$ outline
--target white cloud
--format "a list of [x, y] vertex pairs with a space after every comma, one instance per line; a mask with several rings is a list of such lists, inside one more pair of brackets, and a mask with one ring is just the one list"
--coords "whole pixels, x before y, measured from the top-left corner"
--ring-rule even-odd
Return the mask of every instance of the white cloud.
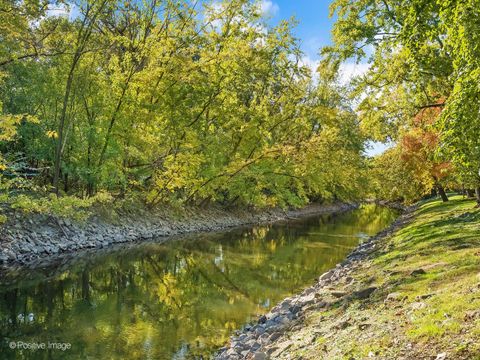
[[308, 67], [312, 71], [312, 75], [315, 75], [317, 71], [317, 69], [319, 65], [319, 60], [315, 60], [308, 56], [303, 56], [300, 60], [299, 65]]
[[49, 17], [59, 17], [70, 18], [73, 8], [63, 4], [59, 4], [53, 5], [55, 4], [49, 4], [46, 12], [46, 16]]
[[261, 0], [260, 3], [260, 9], [263, 16], [273, 17], [273, 16], [277, 15], [280, 9], [279, 8], [278, 4], [275, 3], [269, 0]]
[[340, 83], [344, 85], [349, 83], [352, 79], [358, 76], [364, 75], [368, 70], [370, 65], [365, 63], [358, 63], [360, 64], [352, 63], [342, 63], [340, 66], [340, 75], [339, 77]]
[[[358, 64], [352, 63], [341, 63], [339, 71], [339, 81], [340, 85], [346, 85], [357, 76], [361, 76], [367, 72], [369, 68], [369, 64], [362, 63]], [[317, 70], [320, 64], [320, 59], [313, 58], [308, 55], [304, 55], [299, 61], [299, 65], [307, 67], [311, 70], [313, 80], [316, 81], [318, 80], [318, 75]], [[291, 61], [294, 61], [293, 57]]]
[[303, 42], [303, 51], [308, 55], [313, 57], [317, 57], [319, 53], [319, 49], [321, 49], [323, 44], [321, 39], [317, 37], [310, 37]]

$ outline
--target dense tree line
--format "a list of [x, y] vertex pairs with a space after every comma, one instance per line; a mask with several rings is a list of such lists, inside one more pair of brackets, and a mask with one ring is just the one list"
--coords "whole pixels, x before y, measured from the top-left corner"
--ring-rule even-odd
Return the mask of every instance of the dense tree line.
[[[1, 182], [4, 203], [16, 203], [18, 207], [50, 208], [61, 199], [92, 199], [107, 192], [115, 198], [137, 197], [151, 206], [167, 202], [203, 204], [209, 202], [261, 206], [303, 205], [311, 199], [351, 199], [360, 197], [364, 175], [363, 140], [355, 113], [347, 106], [342, 90], [326, 76], [313, 77], [310, 70], [302, 64], [298, 40], [292, 34], [292, 22], [284, 21], [274, 27], [267, 25], [257, 4], [244, 0], [218, 2], [164, 1], [126, 2], [111, 0], [68, 2], [0, 0], [0, 88], [1, 120], [0, 124]], [[32, 202], [31, 194], [56, 193], [45, 202]], [[67, 9], [60, 17], [54, 8]]]
[[459, 1], [453, 0], [416, 0], [412, 1], [388, 0], [334, 0], [330, 10], [339, 16], [334, 28], [334, 45], [323, 50], [325, 62], [334, 67], [347, 58], [370, 62], [370, 68], [366, 75], [358, 79], [354, 86], [353, 95], [364, 94], [359, 109], [361, 126], [374, 140], [392, 140], [396, 146], [372, 162], [374, 186], [382, 197], [403, 198], [412, 201], [433, 190], [447, 200], [444, 188], [464, 188], [470, 196], [475, 189], [480, 205], [480, 138], [477, 133], [480, 122], [479, 110], [480, 80], [480, 49], [478, 45], [480, 34], [480, 2], [476, 0]]
[[[314, 199], [336, 199], [351, 200], [369, 196], [410, 202], [432, 193], [440, 195], [446, 202], [448, 189], [463, 189], [470, 196], [475, 193], [480, 202], [479, 106], [478, 0], [460, 1], [334, 0], [330, 8], [336, 16], [332, 46], [321, 49], [322, 62], [315, 75], [303, 64], [299, 42], [292, 34], [293, 20], [270, 26], [263, 16], [258, 3], [246, 0], [199, 2], [186, 0], [131, 2], [109, 0], [69, 2], [0, 0], [0, 202], [4, 205], [47, 212], [88, 206], [97, 201], [136, 199], [150, 206], [167, 203], [272, 206], [300, 206]], [[353, 81], [348, 89], [337, 85], [338, 70], [342, 61], [369, 61], [369, 72]], [[391, 141], [395, 146], [373, 159], [365, 159], [364, 145], [367, 140]]]

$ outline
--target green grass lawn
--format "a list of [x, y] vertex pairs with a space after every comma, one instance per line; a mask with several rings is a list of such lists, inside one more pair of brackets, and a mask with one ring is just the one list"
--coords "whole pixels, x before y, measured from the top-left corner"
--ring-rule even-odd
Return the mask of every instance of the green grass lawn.
[[378, 290], [367, 300], [342, 300], [326, 311], [318, 310], [307, 315], [304, 329], [290, 338], [295, 343], [302, 343], [291, 347], [290, 355], [310, 359], [434, 359], [438, 356], [448, 359], [480, 359], [480, 210], [475, 209], [475, 202], [455, 195], [447, 204], [438, 200], [421, 203], [412, 222], [381, 242], [381, 248], [375, 254], [372, 260], [365, 263], [352, 274], [354, 284], [344, 284], [343, 288], [347, 290], [353, 287], [377, 286]]

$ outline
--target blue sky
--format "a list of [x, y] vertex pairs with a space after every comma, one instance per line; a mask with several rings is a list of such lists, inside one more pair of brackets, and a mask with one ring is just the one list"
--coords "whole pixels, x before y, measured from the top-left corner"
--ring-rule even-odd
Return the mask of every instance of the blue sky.
[[[302, 49], [305, 54], [304, 63], [309, 66], [314, 70], [319, 59], [319, 48], [332, 44], [331, 32], [335, 19], [329, 17], [331, 0], [300, 0], [296, 1], [288, 0], [256, 0], [260, 3], [265, 15], [270, 18], [269, 22], [274, 25], [283, 19], [288, 19], [293, 16], [297, 19], [298, 24], [294, 31], [296, 36], [300, 39]], [[341, 77], [342, 81], [346, 82], [353, 76], [363, 73], [367, 68], [368, 64], [356, 64], [352, 61], [342, 65], [341, 70]]]
[[288, 0], [263, 0], [263, 8], [272, 18], [272, 22], [277, 22], [281, 19], [287, 19], [294, 15], [300, 23], [295, 30], [296, 35], [302, 40], [302, 48], [306, 55], [313, 59], [317, 59], [318, 51], [320, 47], [331, 44], [331, 37], [330, 33], [334, 20], [329, 18], [329, 7], [330, 1], [326, 0], [300, 0], [296, 1]]
[[[321, 47], [332, 44], [331, 31], [335, 19], [328, 16], [330, 12], [329, 7], [331, 1], [327, 0], [260, 0], [265, 14], [271, 18], [270, 21], [275, 24], [282, 19], [287, 19], [293, 16], [300, 22], [295, 29], [295, 34], [301, 41], [301, 45], [302, 49], [305, 54], [305, 63], [314, 68], [316, 63], [319, 59], [318, 52]], [[356, 64], [352, 62], [342, 65], [343, 77], [345, 81], [355, 75], [362, 74], [367, 68], [367, 64]], [[382, 153], [389, 146], [379, 143], [369, 143], [366, 153], [371, 156]]]

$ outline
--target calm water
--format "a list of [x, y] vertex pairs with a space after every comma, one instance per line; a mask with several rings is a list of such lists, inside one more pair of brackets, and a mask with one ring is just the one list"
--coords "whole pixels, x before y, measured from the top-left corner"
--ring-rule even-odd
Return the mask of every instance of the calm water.
[[[361, 240], [382, 230], [397, 217], [396, 211], [367, 204], [359, 209], [344, 214], [318, 217], [269, 226], [262, 226], [220, 234], [198, 235], [165, 244], [148, 243], [77, 258], [54, 269], [41, 269], [20, 275], [4, 276], [0, 283], [0, 354], [2, 359], [179, 359], [208, 357], [216, 347], [222, 346], [232, 332], [267, 311], [282, 299], [311, 284], [320, 274], [339, 263]], [[45, 343], [47, 349], [31, 350], [10, 349], [9, 342]], [[70, 343], [70, 349], [55, 349], [47, 343]]]

